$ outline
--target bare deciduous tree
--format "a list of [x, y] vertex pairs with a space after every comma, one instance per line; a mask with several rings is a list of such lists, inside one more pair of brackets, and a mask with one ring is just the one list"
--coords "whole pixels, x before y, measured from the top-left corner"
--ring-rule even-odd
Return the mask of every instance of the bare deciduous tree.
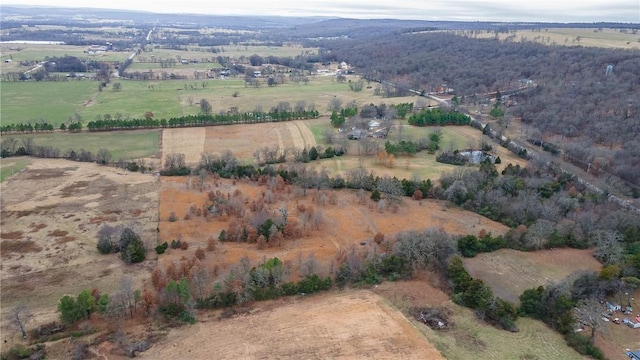
[[339, 111], [342, 107], [342, 102], [338, 97], [334, 97], [329, 101], [328, 108], [329, 111]]
[[623, 238], [621, 234], [614, 230], [603, 230], [595, 232], [594, 241], [597, 248], [593, 255], [605, 265], [619, 264], [622, 257], [622, 245]]
[[173, 154], [168, 154], [165, 160], [165, 162], [164, 167], [168, 169], [178, 169], [186, 166], [185, 155], [186, 154], [180, 153], [171, 153]]
[[125, 275], [121, 278], [119, 291], [122, 296], [125, 308], [129, 310], [129, 316], [133, 317], [135, 310], [135, 291], [133, 287], [133, 281], [132, 277]]
[[602, 319], [603, 306], [595, 299], [588, 299], [579, 304], [579, 306], [574, 309], [574, 313], [578, 321], [582, 323], [584, 326], [588, 326], [591, 330], [590, 339], [590, 343], [593, 344], [595, 340], [596, 332], [602, 328]]
[[207, 290], [211, 282], [211, 273], [200, 261], [196, 261], [196, 263], [191, 269], [189, 274], [189, 278], [191, 287], [191, 291], [195, 299], [204, 299], [208, 295]]
[[33, 316], [29, 308], [24, 304], [18, 304], [9, 311], [7, 315], [7, 319], [9, 326], [20, 331], [23, 339], [27, 338], [26, 328], [26, 324], [31, 320]]

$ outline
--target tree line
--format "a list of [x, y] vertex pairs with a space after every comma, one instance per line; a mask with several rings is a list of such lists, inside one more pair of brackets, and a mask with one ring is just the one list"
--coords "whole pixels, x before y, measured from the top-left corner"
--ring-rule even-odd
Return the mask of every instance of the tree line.
[[435, 109], [428, 109], [410, 116], [407, 122], [411, 125], [420, 126], [434, 126], [457, 125], [470, 125], [470, 118], [465, 114], [455, 111], [447, 111], [440, 108]]
[[[315, 110], [291, 111], [280, 111], [275, 108], [272, 112], [251, 112], [232, 114], [207, 114], [191, 115], [167, 119], [154, 119], [151, 117], [135, 119], [102, 119], [89, 121], [86, 126], [87, 130], [92, 131], [126, 130], [159, 128], [222, 125], [245, 123], [253, 123], [286, 121], [318, 118], [319, 112]], [[49, 132], [54, 131], [53, 125], [45, 122], [39, 122], [34, 125], [30, 123], [24, 124], [11, 124], [3, 125], [0, 129], [0, 133], [28, 133]], [[77, 132], [81, 131], [83, 127], [81, 123], [75, 122], [69, 125], [62, 124], [58, 129], [62, 131]]]

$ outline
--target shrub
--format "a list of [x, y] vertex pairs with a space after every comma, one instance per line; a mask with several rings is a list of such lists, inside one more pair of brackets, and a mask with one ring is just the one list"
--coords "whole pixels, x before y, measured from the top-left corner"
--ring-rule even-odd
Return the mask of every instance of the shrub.
[[155, 247], [155, 250], [158, 255], [163, 254], [166, 250], [168, 247], [168, 243], [165, 241], [164, 243]]
[[103, 294], [99, 299], [97, 302], [98, 313], [105, 314], [107, 311], [108, 306], [109, 302], [109, 295], [107, 294]]
[[182, 241], [180, 245], [180, 249], [183, 250], [187, 250], [189, 246], [187, 242], [188, 241]]
[[330, 277], [324, 278], [319, 277], [317, 274], [313, 274], [306, 277], [299, 282], [297, 287], [299, 292], [308, 293], [313, 293], [325, 290], [327, 290], [331, 287], [332, 281]]
[[468, 236], [461, 237], [458, 241], [458, 249], [462, 255], [462, 256], [467, 257], [474, 257], [480, 250], [482, 246], [481, 242], [476, 236], [472, 235], [466, 235]]
[[103, 237], [98, 240], [97, 247], [98, 251], [102, 254], [108, 254], [112, 252], [113, 248], [113, 244], [111, 240]]
[[577, 352], [583, 355], [588, 355], [595, 359], [601, 360], [605, 359], [604, 355], [600, 349], [596, 346], [590, 343], [589, 338], [576, 333], [571, 333], [571, 332], [564, 335], [568, 345], [575, 349]]
[[120, 239], [118, 246], [118, 250], [120, 251], [122, 260], [128, 264], [141, 262], [145, 260], [146, 254], [145, 255], [146, 250], [144, 244], [139, 235], [138, 235], [130, 229], [126, 228], [123, 232]]
[[381, 195], [380, 193], [376, 188], [372, 193], [370, 198], [372, 198], [370, 199], [377, 202], [381, 199]]
[[279, 289], [279, 294], [283, 296], [290, 296], [295, 295], [299, 293], [299, 288], [297, 283], [293, 282], [289, 282], [281, 285]]
[[198, 248], [195, 253], [195, 257], [200, 260], [204, 259], [206, 255], [205, 256], [205, 252], [202, 248]]
[[456, 150], [453, 152], [444, 152], [436, 156], [436, 160], [437, 162], [449, 164], [454, 165], [460, 165], [458, 166], [465, 165], [468, 161], [468, 159], [464, 156], [460, 155], [458, 151]]
[[176, 212], [171, 212], [169, 216], [168, 221], [173, 222], [177, 221], [178, 219], [176, 214], [174, 213]]
[[36, 347], [32, 348], [25, 347], [24, 345], [18, 343], [14, 345], [7, 351], [1, 354], [1, 360], [36, 359], [44, 359], [46, 354], [44, 346], [40, 344], [36, 345]]
[[126, 169], [132, 172], [136, 172], [140, 170], [140, 166], [135, 162], [130, 162], [126, 164]]
[[62, 321], [67, 324], [72, 324], [83, 318], [84, 314], [78, 305], [75, 299], [70, 296], [66, 295], [61, 298], [58, 304], [58, 310]]
[[216, 286], [210, 296], [204, 299], [196, 299], [196, 306], [199, 308], [211, 309], [227, 307], [235, 305], [238, 301], [237, 294], [231, 290], [225, 291]]

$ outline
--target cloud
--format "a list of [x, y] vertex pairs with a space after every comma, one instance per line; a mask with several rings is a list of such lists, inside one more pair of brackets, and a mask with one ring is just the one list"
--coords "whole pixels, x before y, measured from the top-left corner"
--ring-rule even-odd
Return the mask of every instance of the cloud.
[[16, 4], [38, 4], [50, 6], [92, 7], [101, 8], [142, 10], [151, 12], [229, 15], [235, 14], [248, 15], [319, 16], [362, 18], [391, 18], [425, 20], [503, 21], [587, 22], [598, 22], [603, 21], [640, 23], [640, 0], [539, 0], [526, 2], [509, 0], [451, 0], [447, 1], [387, 0], [372, 1], [368, 0], [309, 0], [296, 2], [289, 0], [271, 0], [267, 2], [254, 0], [236, 0], [232, 2], [221, 3], [208, 0], [189, 0], [188, 5], [172, 0], [157, 0], [153, 2], [139, 1], [112, 0], [108, 2], [101, 0], [9, 0]]

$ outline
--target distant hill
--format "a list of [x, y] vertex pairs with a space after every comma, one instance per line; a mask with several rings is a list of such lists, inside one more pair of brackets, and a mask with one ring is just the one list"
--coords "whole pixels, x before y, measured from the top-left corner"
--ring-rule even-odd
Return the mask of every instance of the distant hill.
[[63, 22], [70, 23], [77, 22], [87, 26], [87, 20], [109, 20], [113, 22], [132, 22], [136, 24], [168, 24], [198, 27], [209, 26], [238, 29], [265, 29], [284, 28], [321, 21], [327, 19], [326, 17], [290, 17], [268, 16], [235, 16], [188, 14], [168, 14], [139, 11], [84, 8], [42, 7], [2, 5], [2, 16], [3, 29], [5, 22], [13, 22], [19, 16], [22, 23], [29, 22], [39, 23], [56, 22]]
[[335, 37], [346, 36], [357, 38], [377, 36], [394, 32], [402, 32], [430, 30], [460, 30], [489, 29], [494, 30], [507, 29], [526, 29], [552, 27], [556, 28], [565, 27], [577, 28], [588, 27], [627, 28], [640, 28], [640, 24], [602, 23], [554, 23], [526, 22], [433, 21], [386, 19], [354, 19], [346, 18], [312, 17], [262, 16], [237, 16], [198, 14], [167, 14], [144, 11], [102, 9], [92, 8], [68, 8], [62, 7], [2, 5], [0, 18], [4, 29], [10, 28], [12, 24], [75, 23], [85, 26], [91, 26], [91, 21], [142, 25], [153, 24], [192, 27], [212, 26], [235, 29], [260, 30], [273, 30], [276, 37], [285, 34], [292, 39], [300, 38]]

